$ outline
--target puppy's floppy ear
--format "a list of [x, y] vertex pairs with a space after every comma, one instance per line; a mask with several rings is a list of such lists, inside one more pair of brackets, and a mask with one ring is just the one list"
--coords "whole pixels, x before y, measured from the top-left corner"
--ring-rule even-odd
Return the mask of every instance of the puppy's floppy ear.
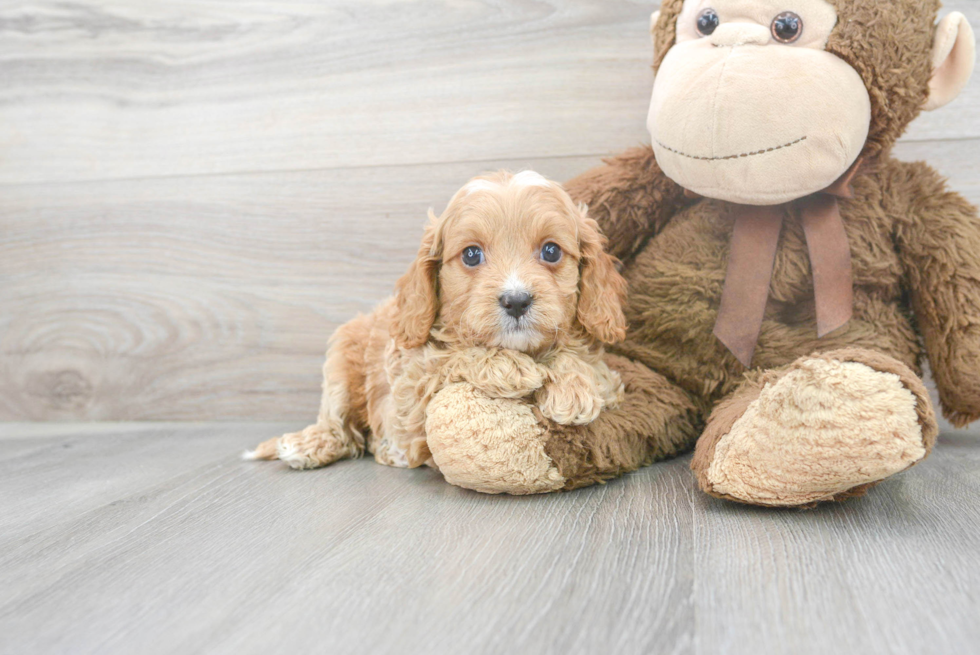
[[390, 331], [398, 346], [404, 348], [412, 348], [421, 346], [427, 341], [438, 311], [438, 272], [441, 259], [441, 247], [438, 236], [438, 220], [430, 210], [429, 219], [417, 256], [407, 272], [396, 283], [396, 313], [391, 326]]
[[627, 283], [617, 270], [617, 260], [605, 251], [606, 238], [600, 233], [597, 222], [587, 216], [587, 209], [582, 205], [579, 225], [581, 257], [580, 264], [580, 293], [577, 312], [578, 321], [595, 338], [608, 344], [624, 340], [626, 331], [626, 321], [622, 308], [626, 293]]

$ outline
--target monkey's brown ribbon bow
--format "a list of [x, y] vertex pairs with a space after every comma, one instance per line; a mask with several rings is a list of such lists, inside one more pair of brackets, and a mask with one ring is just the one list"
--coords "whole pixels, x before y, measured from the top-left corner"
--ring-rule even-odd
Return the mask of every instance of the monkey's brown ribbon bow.
[[750, 367], [761, 330], [783, 219], [788, 214], [798, 214], [804, 230], [813, 278], [818, 337], [822, 337], [846, 324], [851, 319], [853, 308], [853, 287], [850, 249], [839, 208], [838, 197], [852, 198], [850, 184], [860, 164], [860, 160], [837, 182], [823, 191], [783, 205], [769, 206], [733, 205], [734, 224], [727, 272], [714, 334], [746, 368]]

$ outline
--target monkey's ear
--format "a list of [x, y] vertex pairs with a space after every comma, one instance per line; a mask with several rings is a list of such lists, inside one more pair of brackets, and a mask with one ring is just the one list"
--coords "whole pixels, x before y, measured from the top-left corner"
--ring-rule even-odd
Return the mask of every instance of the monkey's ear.
[[974, 33], [966, 18], [962, 13], [954, 12], [944, 18], [937, 26], [933, 46], [931, 62], [933, 72], [929, 84], [929, 97], [924, 107], [927, 112], [944, 106], [957, 97], [969, 81], [975, 65], [976, 43]]
[[441, 261], [441, 245], [438, 233], [438, 219], [430, 212], [430, 220], [427, 226], [416, 258], [408, 270], [396, 283], [396, 312], [389, 331], [399, 347], [410, 348], [422, 346], [427, 341], [438, 311], [438, 301], [437, 280], [439, 265]]

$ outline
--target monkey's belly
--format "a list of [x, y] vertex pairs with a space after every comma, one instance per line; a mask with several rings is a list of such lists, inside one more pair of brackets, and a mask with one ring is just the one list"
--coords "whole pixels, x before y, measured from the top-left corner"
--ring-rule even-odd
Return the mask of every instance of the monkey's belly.
[[[713, 333], [724, 286], [732, 224], [715, 203], [705, 201], [682, 212], [629, 263], [624, 274], [630, 285], [626, 311], [629, 328], [626, 342], [613, 349], [648, 366], [694, 394], [711, 399], [730, 393], [743, 377], [744, 369]], [[802, 229], [787, 222], [780, 240], [766, 312], [752, 367], [772, 368], [788, 364], [800, 356], [817, 351], [856, 345], [886, 352], [916, 369], [920, 350], [906, 309], [893, 290], [897, 287], [897, 274], [874, 272], [872, 276], [861, 270], [861, 256], [855, 257], [855, 279], [866, 282], [855, 286], [854, 317], [846, 326], [818, 340], [813, 287]]]

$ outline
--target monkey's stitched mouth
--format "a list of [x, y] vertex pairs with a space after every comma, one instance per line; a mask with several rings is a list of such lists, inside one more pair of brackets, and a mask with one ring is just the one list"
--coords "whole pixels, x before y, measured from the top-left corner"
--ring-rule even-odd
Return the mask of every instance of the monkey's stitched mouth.
[[672, 148], [657, 140], [658, 145], [672, 153], [691, 159], [706, 161], [717, 161], [730, 160], [749, 157], [768, 153], [787, 148], [805, 141], [808, 137], [804, 136], [796, 140], [779, 146], [771, 147], [763, 150], [726, 156], [711, 157], [697, 156], [682, 152]]

